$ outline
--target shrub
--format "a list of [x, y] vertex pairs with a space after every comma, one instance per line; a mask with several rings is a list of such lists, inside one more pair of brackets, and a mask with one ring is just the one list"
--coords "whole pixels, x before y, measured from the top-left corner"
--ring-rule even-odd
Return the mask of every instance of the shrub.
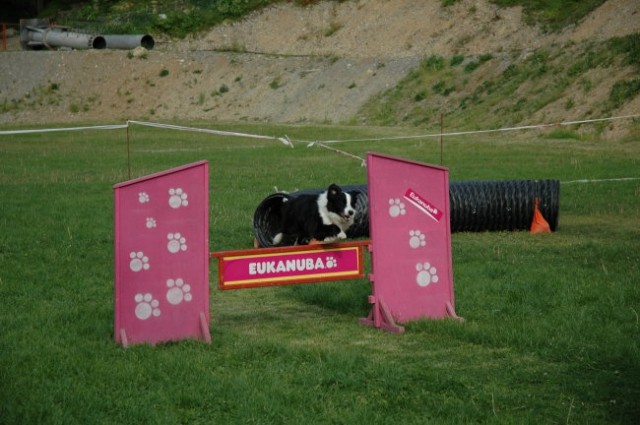
[[640, 66], [640, 33], [636, 33], [625, 37], [614, 37], [608, 42], [613, 50], [618, 53], [626, 54], [625, 64]]
[[617, 108], [640, 93], [640, 79], [636, 79], [628, 81], [620, 81], [615, 83], [612, 88], [609, 98], [612, 104], [613, 108]]
[[425, 99], [427, 95], [427, 91], [425, 90], [421, 90], [420, 92], [416, 93], [414, 97], [414, 101], [418, 102], [423, 100]]
[[465, 72], [470, 73], [474, 71], [474, 70], [478, 68], [479, 64], [478, 62], [471, 62], [466, 65], [465, 64], [464, 70]]
[[457, 55], [453, 56], [450, 62], [450, 66], [452, 67], [456, 66], [460, 64], [464, 61], [464, 56], [462, 55]]
[[445, 65], [444, 58], [436, 55], [432, 55], [422, 60], [421, 65], [422, 68], [427, 70], [438, 71], [443, 69]]

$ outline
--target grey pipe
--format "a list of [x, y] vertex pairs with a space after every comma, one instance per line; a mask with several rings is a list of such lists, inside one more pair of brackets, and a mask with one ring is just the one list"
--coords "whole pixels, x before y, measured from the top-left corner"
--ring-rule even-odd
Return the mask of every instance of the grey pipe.
[[28, 35], [27, 46], [34, 48], [45, 46], [46, 47], [67, 47], [77, 49], [104, 49], [107, 45], [104, 37], [99, 35], [71, 32], [64, 30], [46, 28], [46, 29], [28, 26]]
[[103, 49], [107, 48], [114, 49], [132, 49], [141, 46], [148, 50], [153, 49], [155, 42], [152, 36], [146, 34], [132, 35], [100, 35], [69, 31], [66, 27], [49, 27], [49, 19], [23, 19], [20, 21], [21, 35], [21, 44], [24, 49], [32, 49], [66, 47], [76, 49]]
[[153, 49], [155, 43], [153, 37], [149, 35], [144, 34], [142, 35], [103, 35], [106, 42], [106, 48], [113, 49], [132, 49], [141, 46], [148, 50]]

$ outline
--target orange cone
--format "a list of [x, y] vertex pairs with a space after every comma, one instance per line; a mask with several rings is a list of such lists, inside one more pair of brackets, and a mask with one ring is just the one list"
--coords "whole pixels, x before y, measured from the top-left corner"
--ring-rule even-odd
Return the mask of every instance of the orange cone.
[[535, 201], [534, 213], [531, 225], [530, 232], [531, 234], [542, 233], [551, 233], [550, 227], [548, 223], [542, 214], [539, 209], [539, 200], [536, 196]]

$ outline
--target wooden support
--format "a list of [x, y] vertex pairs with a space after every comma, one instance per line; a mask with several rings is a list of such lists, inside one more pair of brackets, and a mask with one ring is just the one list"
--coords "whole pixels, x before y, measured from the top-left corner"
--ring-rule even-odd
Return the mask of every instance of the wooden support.
[[462, 322], [464, 322], [464, 318], [461, 317], [456, 314], [455, 309], [452, 304], [451, 302], [447, 302], [446, 305], [446, 310], [448, 315], [453, 319]]
[[123, 347], [126, 348], [128, 347], [128, 340], [125, 329], [123, 328], [121, 329], [120, 330], [120, 341]]
[[405, 329], [396, 323], [390, 311], [382, 299], [371, 295], [369, 297], [369, 301], [372, 307], [367, 318], [362, 318], [358, 321], [364, 325], [372, 326], [392, 333], [404, 333]]
[[204, 341], [209, 344], [211, 343], [211, 337], [210, 332], [209, 325], [204, 312], [201, 312], [199, 316], [201, 330]]

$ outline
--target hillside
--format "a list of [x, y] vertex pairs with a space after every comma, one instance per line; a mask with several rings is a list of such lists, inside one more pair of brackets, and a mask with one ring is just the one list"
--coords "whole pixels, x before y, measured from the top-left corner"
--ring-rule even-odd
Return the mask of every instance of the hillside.
[[[299, 123], [303, 122], [414, 125], [429, 127], [440, 113], [447, 114], [450, 128], [483, 128], [597, 118], [604, 116], [640, 113], [640, 98], [636, 91], [612, 105], [611, 93], [616, 84], [638, 81], [638, 67], [624, 62], [624, 55], [610, 55], [609, 39], [640, 33], [640, 3], [636, 0], [608, 0], [583, 21], [558, 33], [545, 33], [539, 28], [523, 24], [521, 8], [500, 8], [484, 0], [463, 0], [444, 8], [439, 1], [417, 2], [410, 0], [363, 0], [343, 2], [327, 2], [304, 8], [286, 2], [260, 11], [238, 22], [225, 23], [204, 34], [180, 41], [156, 40], [156, 48], [136, 58], [126, 51], [0, 51], [0, 125], [90, 122], [121, 122], [130, 118], [165, 122], [235, 120]], [[623, 119], [601, 129], [606, 136], [618, 137], [637, 133], [637, 123]], [[443, 64], [436, 72], [416, 74], [416, 70], [424, 69], [427, 58], [439, 58]], [[508, 70], [519, 69], [521, 78], [513, 81], [511, 89], [501, 88]], [[522, 73], [525, 68], [537, 70], [533, 77]], [[588, 64], [576, 71], [576, 63]]]

